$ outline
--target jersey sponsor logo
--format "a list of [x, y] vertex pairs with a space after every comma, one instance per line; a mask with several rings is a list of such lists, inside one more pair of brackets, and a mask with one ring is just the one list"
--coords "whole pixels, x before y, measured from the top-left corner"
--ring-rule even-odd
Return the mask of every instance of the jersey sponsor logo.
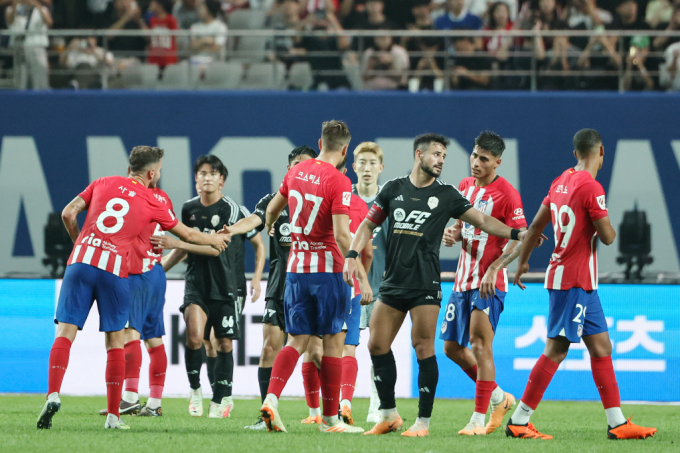
[[219, 223], [220, 219], [218, 215], [214, 215], [211, 219], [211, 225], [212, 223], [213, 227], [217, 227], [217, 226]]
[[605, 196], [603, 195], [599, 196], [598, 195], [596, 199], [599, 206], [602, 210], [606, 210], [606, 207]]
[[400, 195], [393, 200], [395, 201], [404, 201], [403, 197], [404, 196]]
[[351, 192], [343, 192], [342, 199], [342, 204], [346, 206], [350, 206], [351, 198]]
[[289, 236], [290, 234], [290, 224], [288, 223], [283, 223], [279, 228], [279, 233], [283, 236]]
[[514, 210], [515, 217], [516, 216], [523, 216], [523, 210], [522, 208], [518, 208]]
[[406, 216], [405, 212], [403, 209], [399, 208], [394, 211], [394, 217], [396, 221], [400, 222], [404, 220]]
[[412, 235], [422, 236], [422, 233], [415, 233], [425, 222], [431, 215], [431, 213], [417, 210], [412, 210], [406, 218], [403, 209], [396, 209], [394, 215], [394, 216], [397, 221], [394, 225], [393, 230], [396, 234], [414, 234]]
[[427, 203], [430, 208], [431, 209], [435, 209], [438, 205], [439, 201], [437, 197], [433, 196], [428, 199], [428, 203]]

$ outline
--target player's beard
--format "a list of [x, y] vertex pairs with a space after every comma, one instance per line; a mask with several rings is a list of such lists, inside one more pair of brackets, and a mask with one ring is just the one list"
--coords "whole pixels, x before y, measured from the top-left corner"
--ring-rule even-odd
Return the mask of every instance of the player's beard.
[[430, 176], [435, 178], [439, 177], [441, 173], [441, 169], [436, 169], [433, 167], [428, 166], [423, 162], [421, 162], [421, 170], [423, 171]]
[[336, 165], [336, 169], [340, 170], [346, 166], [347, 158], [348, 160], [348, 156], [349, 155], [345, 154], [344, 159]]

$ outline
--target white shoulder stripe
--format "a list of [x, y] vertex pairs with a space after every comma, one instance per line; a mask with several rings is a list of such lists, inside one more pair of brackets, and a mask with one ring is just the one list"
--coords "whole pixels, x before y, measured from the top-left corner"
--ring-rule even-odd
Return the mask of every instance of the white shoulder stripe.
[[231, 208], [229, 223], [232, 225], [236, 223], [238, 219], [239, 207], [239, 206], [234, 200], [227, 196], [224, 196], [222, 200], [229, 204]]

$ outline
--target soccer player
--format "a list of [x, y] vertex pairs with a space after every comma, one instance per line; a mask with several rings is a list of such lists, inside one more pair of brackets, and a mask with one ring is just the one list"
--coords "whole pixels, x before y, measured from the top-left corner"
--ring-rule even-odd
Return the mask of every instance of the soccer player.
[[531, 372], [522, 398], [506, 427], [506, 436], [539, 439], [552, 439], [552, 436], [540, 433], [530, 420], [559, 365], [566, 357], [571, 343], [578, 343], [583, 339], [590, 356], [593, 378], [604, 407], [608, 425], [607, 437], [611, 439], [643, 439], [654, 435], [657, 430], [636, 425], [625, 419], [620, 407], [620, 396], [611, 357], [612, 347], [605, 318], [597, 292], [598, 276], [596, 245], [598, 239], [606, 245], [612, 244], [616, 236], [608, 215], [603, 187], [595, 180], [604, 160], [604, 149], [601, 135], [593, 129], [581, 129], [573, 138], [574, 154], [578, 164], [565, 171], [551, 183], [550, 189], [527, 232], [527, 238], [520, 255], [514, 283], [524, 289], [520, 278], [529, 268], [528, 261], [533, 247], [544, 228], [552, 221], [555, 236], [555, 247], [546, 271], [545, 286], [549, 292], [548, 334], [544, 351]]
[[[104, 428], [130, 429], [119, 417], [119, 407], [125, 370], [123, 329], [129, 320], [130, 297], [127, 260], [131, 246], [143, 229], [153, 222], [157, 222], [163, 230], [170, 231], [188, 242], [209, 245], [219, 252], [225, 249], [228, 236], [220, 234], [210, 235], [193, 230], [177, 220], [168, 205], [160, 203], [149, 188], [158, 182], [162, 165], [163, 149], [139, 145], [133, 149], [129, 158], [129, 177], [114, 176], [97, 179], [67, 205], [62, 212], [62, 218], [69, 234], [76, 244], [70, 256], [59, 296], [55, 320], [58, 324], [57, 333], [49, 358], [48, 387], [47, 400], [40, 413], [37, 423], [37, 429], [51, 429], [53, 416], [61, 407], [59, 392], [68, 363], [72, 342], [83, 327], [92, 305], [96, 298], [100, 319], [100, 331], [105, 332], [107, 355], [106, 380], [108, 413]], [[77, 213], [88, 211], [82, 231], [78, 227]]]
[[[238, 295], [237, 264], [237, 247], [229, 247], [225, 253], [216, 255], [209, 248], [180, 243], [162, 262], [167, 271], [187, 256], [187, 265], [184, 303], [181, 308], [186, 322], [186, 337], [185, 362], [190, 385], [189, 414], [200, 418], [203, 413], [203, 402], [200, 376], [203, 340], [209, 340], [213, 328], [217, 346], [217, 359], [215, 365], [215, 387], [208, 414], [208, 418], [227, 418], [235, 406], [231, 395], [233, 379], [233, 339], [239, 337], [241, 305]], [[189, 227], [208, 232], [220, 225], [231, 226], [244, 216], [237, 205], [231, 198], [223, 195], [221, 190], [228, 175], [227, 169], [218, 157], [210, 155], [199, 157], [194, 166], [195, 178], [201, 189], [201, 194], [185, 203], [182, 209], [182, 219]], [[161, 239], [163, 249], [173, 246]]]
[[[487, 235], [469, 224], [458, 222], [447, 231], [444, 238], [445, 245], [450, 246], [462, 239], [463, 243], [457, 269], [455, 284], [446, 309], [440, 336], [444, 341], [444, 352], [476, 383], [475, 408], [469, 423], [459, 431], [459, 435], [483, 435], [490, 434], [501, 425], [504, 416], [516, 401], [511, 394], [503, 392], [496, 383], [492, 344], [508, 288], [507, 265], [517, 258], [522, 245], [518, 242]], [[505, 146], [503, 139], [492, 131], [484, 131], [475, 140], [470, 160], [472, 176], [462, 180], [458, 189], [473, 206], [485, 213], [514, 228], [526, 230], [526, 222], [519, 193], [508, 181], [496, 174]], [[485, 415], [491, 403], [491, 416], [489, 422], [485, 427]], [[447, 243], [447, 235], [452, 237]]]
[[420, 393], [418, 418], [412, 427], [401, 435], [412, 437], [429, 435], [429, 424], [438, 378], [438, 369], [434, 349], [434, 340], [441, 298], [439, 247], [446, 224], [450, 218], [458, 218], [487, 233], [504, 238], [518, 240], [525, 233], [507, 226], [501, 222], [474, 209], [455, 187], [444, 183], [438, 179], [443, 167], [448, 139], [436, 134], [423, 134], [414, 140], [414, 165], [411, 174], [387, 182], [377, 196], [373, 206], [357, 231], [345, 260], [344, 279], [349, 283], [356, 272], [356, 258], [377, 227], [389, 216], [385, 277], [380, 288], [380, 299], [376, 301], [370, 325], [370, 337], [368, 346], [374, 368], [376, 386], [380, 397], [381, 421], [365, 434], [383, 434], [400, 429], [404, 424], [396, 409], [394, 389], [396, 381], [396, 364], [390, 346], [409, 311], [412, 319], [412, 339], [419, 365], [418, 385]]
[[[378, 178], [384, 167], [383, 161], [384, 157], [383, 150], [374, 142], [362, 142], [355, 148], [353, 168], [359, 181], [352, 186], [352, 193], [358, 195], [367, 205], [369, 211], [377, 195], [381, 188], [378, 184]], [[370, 304], [361, 306], [360, 330], [366, 329], [369, 325], [375, 299], [379, 299], [379, 289], [382, 282], [385, 265], [385, 246], [387, 238], [387, 229], [378, 227], [374, 230], [372, 239], [373, 249], [373, 257], [370, 268], [367, 272], [374, 300]], [[374, 380], [373, 366], [371, 368], [371, 391], [367, 422], [378, 423], [380, 419], [380, 402]]]
[[[285, 322], [283, 302], [286, 278], [286, 267], [291, 245], [290, 226], [287, 208], [284, 208], [273, 228], [273, 236], [270, 231], [270, 269], [265, 298], [266, 304], [263, 319], [263, 346], [258, 369], [258, 378], [262, 403], [266, 396], [271, 376], [272, 367], [276, 356], [282, 347], [285, 335]], [[267, 206], [277, 193], [265, 195], [257, 204], [253, 213], [229, 228], [230, 233], [236, 235], [243, 234], [253, 229], [261, 231], [265, 228]], [[299, 146], [289, 153], [287, 169], [289, 170], [300, 162], [317, 157], [317, 153], [308, 146]], [[244, 428], [259, 430], [266, 429], [266, 424], [260, 416], [256, 423]]]
[[[319, 144], [320, 154], [317, 159], [310, 159], [299, 164], [286, 175], [278, 192], [268, 205], [266, 217], [267, 231], [277, 219], [289, 199], [291, 216], [290, 224], [292, 244], [288, 262], [284, 303], [288, 343], [278, 354], [274, 363], [267, 396], [260, 411], [269, 431], [286, 431], [278, 412], [278, 400], [300, 356], [307, 348], [311, 335], [322, 335], [324, 354], [321, 361], [320, 376], [323, 405], [323, 415], [319, 431], [331, 433], [361, 433], [364, 429], [348, 425], [338, 418], [339, 398], [342, 368], [342, 355], [345, 336], [342, 330], [350, 310], [349, 294], [342, 278], [342, 253], [348, 250], [351, 239], [349, 224], [351, 184], [348, 178], [337, 171], [338, 164], [345, 159], [351, 135], [346, 124], [335, 120], [323, 123]], [[357, 266], [359, 273], [364, 268]]]

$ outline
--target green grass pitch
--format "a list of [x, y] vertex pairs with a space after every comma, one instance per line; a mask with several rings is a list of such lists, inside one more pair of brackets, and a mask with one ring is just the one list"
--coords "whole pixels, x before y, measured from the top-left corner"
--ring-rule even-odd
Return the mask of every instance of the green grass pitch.
[[[281, 400], [279, 411], [289, 434], [243, 430], [244, 426], [255, 422], [260, 405], [258, 400], [236, 400], [234, 411], [229, 419], [207, 419], [208, 399], [204, 403], [204, 418], [193, 418], [188, 415], [188, 403], [182, 399], [163, 399], [163, 418], [141, 418], [124, 416], [124, 420], [132, 427], [131, 431], [103, 430], [105, 418], [96, 414], [107, 403], [103, 397], [63, 397], [61, 411], [54, 416], [52, 430], [36, 430], [36, 418], [45, 396], [0, 395], [0, 451], [67, 453], [82, 452], [129, 452], [148, 451], [157, 453], [252, 452], [283, 453], [326, 452], [489, 452], [560, 452], [581, 453], [588, 452], [669, 451], [680, 452], [680, 408], [675, 406], [623, 405], [625, 416], [635, 414], [633, 421], [644, 426], [655, 426], [659, 431], [655, 438], [644, 440], [612, 441], [606, 438], [606, 420], [601, 403], [562, 402], [543, 402], [532, 419], [539, 430], [554, 436], [554, 441], [508, 439], [501, 429], [488, 436], [468, 437], [458, 436], [457, 432], [467, 423], [473, 409], [473, 401], [436, 399], [429, 438], [404, 438], [397, 434], [375, 436], [320, 434], [315, 425], [301, 425], [299, 421], [308, 415], [305, 400]], [[413, 422], [417, 412], [417, 400], [398, 400], [398, 407], [407, 428]], [[354, 413], [359, 425], [368, 430], [372, 425], [364, 422], [368, 406], [367, 399], [355, 399]]]

